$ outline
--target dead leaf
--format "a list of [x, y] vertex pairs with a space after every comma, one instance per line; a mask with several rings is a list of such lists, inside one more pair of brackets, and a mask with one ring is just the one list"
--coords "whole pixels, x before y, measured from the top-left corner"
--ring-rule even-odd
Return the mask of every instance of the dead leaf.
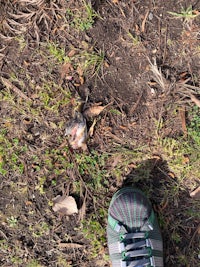
[[80, 83], [74, 83], [75, 88], [76, 87], [78, 87], [82, 84]]
[[163, 159], [158, 155], [154, 154], [156, 155], [153, 155], [152, 159], [161, 160]]
[[180, 77], [185, 80], [188, 74], [188, 72], [183, 72], [179, 74]]
[[72, 49], [68, 54], [68, 57], [72, 57], [76, 54], [76, 50]]
[[190, 158], [187, 156], [183, 156], [182, 162], [184, 163], [182, 164], [188, 164], [190, 162]]
[[125, 131], [129, 130], [128, 129], [128, 127], [123, 125], [119, 125], [119, 128]]
[[200, 11], [196, 10], [195, 11], [194, 9], [192, 13], [196, 15], [199, 15], [200, 13]]
[[54, 202], [54, 206], [52, 207], [53, 211], [61, 213], [63, 215], [72, 215], [79, 212], [78, 211], [77, 205], [75, 199], [71, 196], [62, 196], [58, 195], [53, 201]]
[[200, 106], [200, 100], [197, 98], [192, 94], [190, 94], [190, 97], [193, 103], [194, 102], [199, 108]]
[[133, 169], [137, 168], [137, 165], [133, 163], [130, 163], [128, 166], [128, 167]]
[[170, 172], [168, 172], [168, 176], [174, 179], [175, 177], [174, 173]]
[[33, 202], [29, 201], [26, 201], [25, 204], [26, 206], [30, 206], [33, 205]]
[[190, 193], [190, 197], [194, 198], [195, 199], [200, 199], [200, 185], [199, 187]]
[[70, 76], [71, 73], [74, 69], [71, 63], [67, 62], [68, 63], [65, 63], [62, 65], [60, 73], [61, 73], [61, 80], [63, 80], [66, 76]]
[[92, 106], [90, 107], [86, 109], [85, 109], [83, 113], [85, 117], [94, 117], [99, 115], [105, 108], [105, 106]]
[[78, 76], [83, 76], [83, 70], [79, 65], [76, 70], [76, 72], [80, 75]]
[[25, 66], [26, 67], [27, 67], [31, 64], [30, 63], [24, 60], [23, 62]]

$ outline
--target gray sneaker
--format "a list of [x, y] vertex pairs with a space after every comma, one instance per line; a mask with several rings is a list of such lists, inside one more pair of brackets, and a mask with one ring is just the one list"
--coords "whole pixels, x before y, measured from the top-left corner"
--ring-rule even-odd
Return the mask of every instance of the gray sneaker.
[[125, 187], [115, 193], [111, 201], [108, 213], [108, 218], [107, 235], [109, 252], [113, 267], [141, 267], [145, 266], [152, 267], [163, 267], [163, 245], [162, 238], [156, 216], [148, 199], [140, 190], [129, 187]]

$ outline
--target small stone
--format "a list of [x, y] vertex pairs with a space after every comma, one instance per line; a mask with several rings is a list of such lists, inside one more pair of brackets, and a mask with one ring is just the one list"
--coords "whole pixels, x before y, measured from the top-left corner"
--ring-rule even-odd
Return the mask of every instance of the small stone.
[[153, 19], [153, 13], [150, 12], [148, 17], [150, 21], [151, 20]]

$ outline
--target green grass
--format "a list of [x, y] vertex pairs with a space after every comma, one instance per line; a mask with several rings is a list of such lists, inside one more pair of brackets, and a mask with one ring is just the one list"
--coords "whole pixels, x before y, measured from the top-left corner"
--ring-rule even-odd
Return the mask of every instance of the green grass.
[[49, 81], [43, 81], [43, 82], [38, 93], [38, 95], [42, 103], [44, 108], [47, 110], [52, 111], [58, 114], [59, 108], [63, 107], [62, 108], [66, 107], [69, 103], [71, 98], [71, 94], [68, 90], [64, 90], [61, 86], [58, 85], [53, 82]]
[[37, 260], [32, 260], [25, 266], [28, 267], [43, 267], [43, 266], [39, 264]]
[[103, 218], [101, 217], [103, 216], [104, 220], [107, 216], [107, 212], [105, 210], [101, 210], [100, 212], [99, 210], [99, 214], [97, 217], [95, 214], [90, 216], [90, 218], [86, 220], [82, 221], [80, 229], [88, 240], [90, 241], [91, 246], [89, 254], [91, 259], [95, 259], [96, 258], [104, 251], [104, 247], [106, 246], [106, 229], [105, 225], [103, 225], [98, 221]]
[[89, 176], [89, 182], [88, 186], [90, 187], [90, 186], [96, 190], [99, 190], [103, 185], [105, 186], [106, 181], [105, 177], [106, 173], [105, 164], [107, 156], [106, 154], [99, 154], [99, 153], [95, 151], [91, 151], [91, 154], [89, 155], [80, 154], [76, 154], [76, 161], [80, 175], [83, 176]]
[[53, 42], [49, 42], [47, 47], [50, 55], [56, 59], [59, 63], [63, 63], [69, 61], [69, 57], [66, 56], [65, 50], [64, 48], [60, 48], [59, 45]]
[[196, 176], [200, 178], [200, 176], [197, 172], [197, 166], [200, 160], [200, 136], [199, 132], [200, 126], [200, 121], [199, 117], [200, 113], [199, 108], [196, 107], [189, 111], [189, 114], [191, 118], [187, 125], [188, 137], [181, 136], [177, 138], [167, 137], [163, 138], [161, 132], [164, 127], [164, 123], [161, 119], [157, 124], [156, 129], [156, 133], [157, 139], [155, 145], [161, 150], [163, 155], [169, 164], [171, 169], [176, 173], [180, 180], [189, 179], [189, 176], [191, 180]]
[[22, 159], [21, 161], [22, 156], [26, 153], [27, 149], [27, 145], [19, 145], [19, 140], [17, 137], [12, 139], [11, 140], [8, 136], [8, 131], [6, 128], [2, 128], [0, 132], [0, 143], [2, 143], [2, 144], [0, 148], [0, 172], [2, 175], [6, 175], [9, 171], [18, 172], [16, 173], [22, 174], [24, 170], [24, 165]]
[[82, 7], [81, 7], [78, 9], [73, 10], [69, 9], [67, 9], [67, 18], [71, 26], [72, 27], [77, 30], [80, 31], [86, 31], [90, 29], [93, 25], [97, 17], [100, 17], [95, 11], [92, 7], [90, 3], [86, 3], [86, 1], [82, 1]]
[[192, 109], [191, 114], [191, 118], [188, 129], [188, 133], [189, 137], [193, 140], [193, 144], [196, 146], [197, 150], [200, 148], [200, 109], [196, 106]]
[[7, 218], [7, 220], [9, 227], [11, 227], [12, 228], [17, 226], [17, 222], [18, 222], [17, 218], [13, 216], [9, 217], [11, 218]]
[[[57, 64], [64, 64], [65, 62], [69, 62], [72, 66], [75, 72], [79, 67], [83, 72], [83, 74], [89, 76], [98, 75], [101, 69], [102, 70], [105, 57], [104, 51], [100, 50], [97, 50], [92, 47], [91, 47], [86, 43], [82, 48], [78, 49], [78, 48], [74, 49], [75, 53], [73, 56], [69, 57], [67, 56], [65, 51], [64, 48], [60, 48], [58, 44], [52, 42], [48, 44], [48, 51], [49, 55], [47, 55], [47, 57], [54, 58], [57, 62]], [[50, 101], [49, 100], [47, 96], [46, 97], [46, 102]], [[45, 98], [45, 95], [42, 97]]]
[[187, 22], [197, 17], [200, 14], [197, 12], [195, 12], [195, 9], [194, 11], [191, 4], [189, 7], [185, 9], [183, 7], [179, 13], [177, 12], [173, 12], [169, 11], [168, 13], [176, 18], [179, 18], [184, 19], [185, 22]]
[[129, 38], [131, 39], [133, 46], [137, 47], [137, 46], [141, 45], [141, 41], [139, 36], [134, 36], [130, 31], [127, 33]]

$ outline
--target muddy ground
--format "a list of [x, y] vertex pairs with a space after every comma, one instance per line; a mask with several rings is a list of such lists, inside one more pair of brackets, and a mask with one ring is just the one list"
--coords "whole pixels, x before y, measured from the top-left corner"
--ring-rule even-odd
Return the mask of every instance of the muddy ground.
[[[84, 24], [86, 2], [57, 0], [52, 1], [40, 0], [1, 1], [0, 0], [0, 121], [1, 125], [0, 148], [0, 186], [1, 190], [0, 203], [0, 240], [1, 244], [0, 257], [1, 266], [110, 266], [105, 236], [107, 210], [112, 194], [123, 185], [133, 184], [144, 190], [149, 196], [158, 215], [164, 240], [165, 266], [198, 266], [199, 221], [197, 205], [197, 201], [190, 198], [189, 193], [199, 185], [199, 176], [177, 186], [178, 173], [171, 171], [165, 152], [156, 145], [158, 139], [173, 138], [177, 140], [185, 135], [185, 126], [190, 120], [189, 112], [195, 105], [185, 87], [199, 88], [200, 70], [200, 15], [200, 1], [190, 1], [193, 10], [190, 16], [173, 16], [169, 11], [179, 13], [189, 7], [188, 1], [122, 1], [118, 0], [92, 1], [92, 6], [95, 12], [90, 21]], [[72, 150], [64, 135], [66, 122], [71, 118], [76, 104], [87, 99], [87, 106], [97, 103], [108, 106], [97, 118], [94, 134], [87, 142], [88, 151]], [[58, 214], [52, 210], [53, 200], [59, 194], [69, 194], [74, 196], [83, 214], [76, 214], [69, 217]], [[151, 66], [157, 66], [157, 71], [161, 70], [163, 80], [159, 83]], [[83, 67], [83, 62], [93, 59], [92, 55], [99, 55], [98, 60]], [[87, 119], [87, 128], [92, 125], [93, 119]], [[189, 155], [183, 155], [186, 164]], [[173, 148], [170, 156], [173, 162]]]

